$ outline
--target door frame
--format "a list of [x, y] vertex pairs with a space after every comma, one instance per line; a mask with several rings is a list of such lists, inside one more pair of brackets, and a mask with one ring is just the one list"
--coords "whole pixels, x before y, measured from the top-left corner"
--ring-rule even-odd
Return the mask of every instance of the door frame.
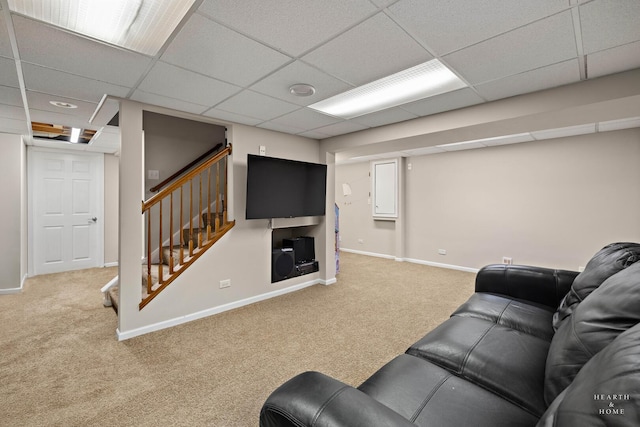
[[97, 167], [95, 173], [97, 191], [96, 204], [97, 215], [100, 219], [96, 224], [98, 228], [96, 243], [96, 267], [104, 267], [104, 153], [57, 149], [33, 146], [27, 146], [27, 171], [28, 183], [27, 187], [28, 213], [28, 259], [27, 276], [32, 277], [36, 274], [34, 264], [34, 212], [35, 206], [34, 202], [36, 182], [35, 181], [36, 174], [34, 157], [34, 153], [39, 152], [43, 152], [90, 157], [97, 159]]

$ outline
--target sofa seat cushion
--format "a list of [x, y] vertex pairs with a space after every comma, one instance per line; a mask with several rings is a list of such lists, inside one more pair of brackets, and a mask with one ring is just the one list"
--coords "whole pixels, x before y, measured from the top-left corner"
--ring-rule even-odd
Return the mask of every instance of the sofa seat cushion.
[[534, 426], [538, 418], [520, 407], [462, 378], [456, 376], [450, 372], [423, 359], [405, 354], [397, 357], [385, 365], [359, 387], [361, 391], [390, 408], [418, 426], [453, 426], [472, 425], [476, 427], [501, 427]]
[[580, 303], [570, 317], [563, 322], [553, 338], [547, 359], [545, 377], [545, 402], [551, 403], [573, 380], [585, 363], [604, 348], [623, 332], [640, 322], [640, 263], [636, 263], [610, 277]]
[[452, 314], [453, 316], [472, 317], [486, 320], [549, 341], [553, 338], [554, 332], [552, 325], [553, 309], [545, 305], [540, 305], [489, 293], [478, 292], [473, 295]]
[[550, 343], [546, 340], [490, 321], [471, 317], [453, 316], [437, 327], [407, 350], [407, 353], [427, 360], [500, 396], [539, 417], [546, 409], [544, 398], [544, 381], [545, 363]]

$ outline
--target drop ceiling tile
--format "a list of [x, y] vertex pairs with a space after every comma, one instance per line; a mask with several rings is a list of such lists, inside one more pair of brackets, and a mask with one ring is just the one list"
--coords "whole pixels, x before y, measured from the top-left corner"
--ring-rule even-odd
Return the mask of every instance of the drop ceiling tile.
[[322, 114], [306, 108], [303, 108], [272, 120], [270, 123], [274, 123], [280, 125], [288, 126], [299, 129], [296, 133], [305, 131], [305, 130], [317, 128], [329, 125], [341, 121], [341, 119]]
[[[149, 65], [151, 58], [135, 53], [84, 38], [29, 19], [14, 15], [13, 19], [21, 60], [97, 80], [124, 86], [132, 86], [137, 82]], [[44, 44], [41, 40], [48, 40]]]
[[470, 88], [465, 88], [458, 90], [402, 105], [401, 108], [419, 116], [425, 116], [451, 110], [478, 104], [485, 101]]
[[212, 106], [220, 102], [226, 98], [239, 91], [239, 87], [190, 71], [165, 63], [158, 61], [138, 87], [143, 91], [200, 105]]
[[365, 115], [352, 119], [355, 122], [370, 127], [376, 127], [408, 120], [419, 117], [417, 115], [404, 110], [400, 108], [392, 108], [384, 110]]
[[195, 114], [199, 114], [208, 108], [208, 106], [191, 103], [177, 99], [151, 93], [139, 89], [134, 92], [130, 99], [147, 104]]
[[277, 69], [292, 59], [290, 57], [231, 30], [201, 15], [195, 14], [190, 19], [170, 45], [162, 56], [163, 61], [231, 83], [244, 87]]
[[73, 127], [94, 129], [94, 126], [87, 122], [89, 117], [85, 117], [70, 115], [30, 108], [30, 115], [31, 121], [38, 122], [62, 125]]
[[[354, 88], [342, 81], [322, 72], [315, 68], [300, 61], [295, 61], [255, 84], [251, 88], [252, 90], [303, 106], [306, 106], [321, 100]], [[293, 96], [289, 91], [289, 87], [298, 83], [304, 83], [311, 84], [316, 90], [316, 94], [306, 97]]]
[[17, 106], [8, 105], [0, 104], [0, 117], [18, 120], [26, 120], [26, 116], [24, 108]]
[[[110, 98], [106, 98], [93, 118], [92, 124], [96, 126], [104, 126], [103, 131], [113, 126], [107, 126], [113, 119], [116, 114], [119, 114], [120, 103], [118, 99]], [[119, 127], [113, 127], [115, 133], [116, 131], [119, 135]]]
[[278, 123], [271, 121], [260, 123], [257, 127], [271, 130], [284, 133], [292, 134], [296, 134], [300, 133], [304, 131], [304, 129], [286, 125]]
[[517, 95], [551, 88], [580, 81], [579, 61], [576, 58], [571, 60], [515, 75], [496, 80], [485, 84], [477, 85], [475, 88], [481, 95], [489, 100], [495, 100]]
[[640, 68], [640, 42], [635, 42], [625, 45], [600, 51], [587, 56], [588, 72], [588, 77], [593, 78], [633, 69]]
[[205, 116], [225, 121], [254, 126], [264, 121], [263, 120], [250, 117], [239, 114], [229, 112], [217, 109], [211, 109], [204, 113]]
[[443, 59], [455, 70], [464, 77], [472, 84], [477, 84], [520, 73], [560, 62], [577, 57], [577, 52], [573, 27], [571, 12], [567, 11], [553, 16], [448, 55]]
[[23, 106], [22, 96], [19, 88], [12, 87], [6, 86], [0, 86], [0, 103], [7, 105], [11, 105], [20, 107], [24, 107]]
[[387, 7], [394, 3], [398, 1], [399, 0], [371, 0], [374, 4], [381, 8]]
[[330, 74], [356, 86], [364, 84], [430, 60], [432, 56], [383, 12], [378, 14], [334, 39], [302, 58], [305, 61]]
[[25, 120], [18, 120], [10, 118], [5, 118], [0, 116], [0, 132], [6, 133], [17, 134], [26, 134], [29, 132], [29, 128]]
[[579, 9], [584, 51], [588, 54], [621, 45], [640, 40], [640, 2], [636, 0], [600, 0], [581, 5]]
[[314, 131], [332, 136], [335, 136], [354, 132], [362, 130], [368, 127], [351, 121], [343, 121], [338, 123], [316, 129]]
[[0, 57], [0, 85], [4, 86], [19, 87], [19, 82], [16, 69], [15, 61], [12, 59]]
[[325, 0], [321, 1], [313, 0], [204, 0], [198, 11], [231, 28], [267, 44], [290, 55], [297, 56], [331, 38], [359, 22], [377, 9], [367, 0]]
[[[0, 56], [8, 57], [9, 58], [13, 58], [13, 53], [10, 41], [9, 35], [4, 17], [0, 20]], [[0, 15], [2, 15], [2, 12], [0, 12]]]
[[471, 45], [517, 28], [556, 13], [567, 8], [568, 4], [567, 0], [540, 0], [536, 1], [524, 0], [486, 0], [480, 1], [456, 0], [443, 2], [439, 0], [401, 0], [389, 8], [400, 24], [407, 28], [414, 35], [437, 54], [442, 55]]
[[[98, 102], [92, 103], [68, 98], [60, 96], [54, 96], [37, 92], [27, 91], [27, 101], [30, 110], [35, 109], [43, 111], [48, 111], [56, 114], [79, 117], [82, 121], [88, 121], [96, 110]], [[58, 107], [51, 104], [50, 101], [56, 101], [73, 104], [77, 106], [77, 108], [70, 109]], [[67, 123], [53, 123], [64, 125]]]
[[249, 116], [263, 121], [272, 119], [288, 113], [300, 108], [298, 105], [293, 104], [263, 95], [253, 91], [245, 90], [216, 106], [216, 109], [223, 110], [232, 113]]
[[28, 90], [64, 96], [75, 99], [93, 102], [99, 102], [104, 94], [120, 97], [125, 97], [130, 90], [126, 87], [112, 84], [43, 67], [23, 62], [22, 67], [26, 89]]
[[308, 138], [320, 140], [325, 139], [330, 137], [331, 135], [314, 130], [310, 131], [303, 132], [298, 135], [303, 136]]

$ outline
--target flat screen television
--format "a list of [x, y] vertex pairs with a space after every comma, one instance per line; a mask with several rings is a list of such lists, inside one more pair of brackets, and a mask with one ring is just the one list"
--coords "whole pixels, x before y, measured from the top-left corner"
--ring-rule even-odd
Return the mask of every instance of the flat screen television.
[[249, 154], [247, 160], [247, 182], [246, 219], [287, 218], [310, 216], [325, 216], [326, 194], [327, 165]]

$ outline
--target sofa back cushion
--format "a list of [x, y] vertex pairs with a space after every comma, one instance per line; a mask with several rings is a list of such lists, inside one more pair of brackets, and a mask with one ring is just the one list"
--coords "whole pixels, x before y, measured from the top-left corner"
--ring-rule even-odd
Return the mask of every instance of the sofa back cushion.
[[545, 400], [547, 404], [551, 403], [573, 380], [585, 363], [617, 337], [621, 333], [632, 327], [640, 321], [640, 263], [636, 263], [609, 278], [578, 305], [572, 315], [562, 323], [552, 340], [547, 359], [545, 371]]
[[558, 309], [553, 318], [553, 326], [555, 330], [558, 330], [562, 322], [574, 312], [579, 303], [611, 276], [640, 260], [640, 244], [636, 243], [621, 242], [609, 244], [596, 253], [587, 264], [584, 271], [579, 274], [575, 279], [569, 291], [562, 300]]
[[539, 421], [536, 427], [595, 426], [637, 427], [640, 419], [640, 370], [638, 366], [640, 358], [640, 323], [619, 336], [589, 361], [577, 375], [572, 383], [553, 401]]

